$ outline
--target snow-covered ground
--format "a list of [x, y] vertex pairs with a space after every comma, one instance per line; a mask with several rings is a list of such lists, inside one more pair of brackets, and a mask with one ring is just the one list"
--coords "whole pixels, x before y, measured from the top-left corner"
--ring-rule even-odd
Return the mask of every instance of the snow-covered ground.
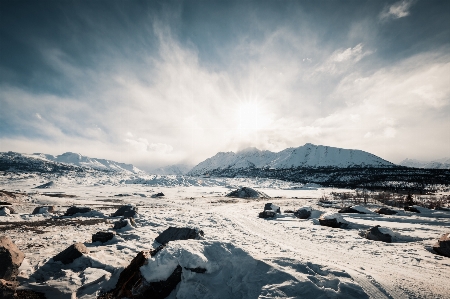
[[[140, 251], [156, 248], [159, 244], [154, 239], [169, 226], [200, 228], [204, 233], [203, 240], [173, 241], [140, 271], [150, 280], [165, 278], [175, 264], [190, 268], [201, 267], [207, 269], [207, 273], [196, 273], [183, 269], [182, 281], [169, 298], [407, 298], [449, 298], [450, 259], [433, 253], [431, 247], [442, 234], [450, 232], [450, 212], [425, 210], [418, 214], [398, 210], [399, 214], [391, 216], [374, 214], [341, 214], [350, 225], [345, 230], [320, 226], [317, 219], [322, 213], [336, 212], [338, 208], [328, 208], [317, 205], [319, 199], [331, 192], [345, 191], [264, 179], [198, 179], [196, 184], [179, 177], [153, 177], [153, 181], [146, 184], [126, 184], [127, 180], [115, 178], [55, 178], [30, 175], [0, 177], [0, 189], [24, 193], [16, 198], [13, 206], [18, 213], [0, 217], [0, 234], [9, 235], [26, 256], [20, 270], [19, 279], [21, 286], [46, 293], [47, 298], [95, 298], [100, 292], [114, 287], [120, 273]], [[90, 242], [92, 234], [99, 231], [112, 231], [113, 222], [121, 217], [109, 217], [123, 204], [137, 205], [139, 214], [136, 218], [136, 227], [129, 226], [117, 231], [114, 239], [104, 244]], [[65, 217], [52, 221], [53, 214], [30, 215], [34, 208], [41, 205], [54, 205], [61, 215], [72, 205], [91, 207], [98, 212], [87, 214], [91, 217]], [[90, 252], [68, 266], [55, 261], [51, 258], [75, 242], [83, 242]], [[377, 242], [361, 238], [360, 232], [377, 224], [395, 233], [394, 243]], [[238, 186], [253, 187], [271, 196], [270, 200], [229, 198], [224, 196]], [[270, 220], [257, 218], [267, 201], [281, 207], [282, 213]], [[298, 209], [303, 206], [311, 206], [315, 212], [312, 219], [301, 220], [283, 211]], [[34, 189], [50, 180], [54, 182], [48, 189]], [[44, 226], [28, 226], [24, 224], [41, 221]], [[372, 211], [380, 206], [372, 205], [362, 207]], [[152, 198], [151, 194], [164, 193], [164, 197]]]

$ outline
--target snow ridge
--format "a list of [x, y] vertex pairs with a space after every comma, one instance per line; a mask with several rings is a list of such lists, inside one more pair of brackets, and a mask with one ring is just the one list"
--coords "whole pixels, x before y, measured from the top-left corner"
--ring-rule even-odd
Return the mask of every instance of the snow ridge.
[[191, 175], [202, 175], [214, 170], [233, 169], [258, 168], [286, 169], [300, 167], [308, 167], [312, 168], [319, 167], [339, 167], [343, 168], [350, 167], [387, 167], [394, 166], [394, 164], [367, 152], [359, 150], [347, 149], [338, 148], [307, 143], [305, 145], [295, 148], [288, 148], [277, 153], [266, 150], [262, 151], [255, 148], [249, 148], [236, 153], [232, 152], [220, 152], [195, 166], [188, 174]]
[[437, 169], [450, 169], [450, 158], [444, 158], [436, 160], [430, 161], [424, 161], [413, 159], [409, 159], [407, 158], [400, 162], [399, 165], [416, 168]]

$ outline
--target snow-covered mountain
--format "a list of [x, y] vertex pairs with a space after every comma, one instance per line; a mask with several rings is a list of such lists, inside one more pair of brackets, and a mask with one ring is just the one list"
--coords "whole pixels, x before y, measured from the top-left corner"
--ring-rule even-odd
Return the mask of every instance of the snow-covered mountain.
[[192, 169], [193, 165], [181, 164], [174, 164], [176, 165], [171, 165], [154, 169], [150, 173], [154, 174], [165, 175], [184, 175], [186, 174]]
[[282, 151], [276, 153], [269, 151], [262, 151], [255, 148], [248, 148], [242, 151], [236, 153], [232, 152], [220, 152], [195, 166], [188, 174], [191, 175], [202, 175], [214, 170], [229, 169], [262, 168], [285, 169], [300, 167], [307, 167], [311, 168], [322, 167], [353, 167], [357, 166], [362, 167], [387, 167], [394, 166], [394, 164], [372, 154], [360, 150], [344, 149], [307, 143], [303, 146], [295, 148], [288, 148]]
[[450, 158], [444, 158], [436, 160], [430, 161], [424, 161], [413, 159], [409, 159], [407, 158], [399, 163], [399, 165], [410, 167], [418, 168], [437, 169], [450, 169]]
[[87, 157], [77, 153], [67, 152], [60, 155], [55, 156], [47, 154], [38, 153], [30, 154], [23, 154], [15, 153], [17, 158], [20, 154], [23, 158], [24, 163], [26, 158], [33, 159], [29, 161], [41, 160], [49, 162], [53, 162], [94, 169], [98, 170], [115, 171], [120, 172], [137, 173], [141, 173], [142, 171], [131, 164], [120, 163], [110, 160], [94, 158]]

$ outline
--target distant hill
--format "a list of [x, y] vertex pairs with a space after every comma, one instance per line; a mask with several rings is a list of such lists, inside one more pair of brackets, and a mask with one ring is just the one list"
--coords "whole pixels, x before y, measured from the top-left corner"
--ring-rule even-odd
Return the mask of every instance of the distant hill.
[[236, 153], [232, 152], [220, 152], [195, 166], [188, 174], [191, 175], [201, 175], [220, 170], [245, 169], [286, 169], [302, 167], [307, 168], [334, 167], [340, 168], [355, 167], [376, 167], [378, 168], [396, 166], [394, 164], [379, 157], [364, 151], [359, 150], [347, 149], [318, 145], [308, 143], [304, 145], [296, 148], [288, 148], [277, 153], [269, 151], [262, 151], [255, 148], [249, 148]]
[[437, 169], [450, 169], [450, 158], [444, 158], [436, 160], [430, 161], [424, 161], [413, 159], [409, 159], [407, 158], [399, 163], [399, 165], [416, 168]]
[[193, 165], [181, 164], [174, 164], [176, 165], [171, 165], [154, 169], [155, 170], [150, 171], [151, 174], [168, 175], [185, 175], [192, 169]]
[[96, 170], [133, 173], [141, 173], [142, 171], [130, 164], [121, 163], [109, 160], [86, 157], [79, 154], [68, 152], [61, 155], [55, 156], [47, 154], [38, 153], [32, 154], [23, 154], [9, 151], [11, 152], [0, 153], [0, 170], [18, 170], [42, 172], [63, 171], [69, 170], [82, 171], [85, 169], [92, 169]]

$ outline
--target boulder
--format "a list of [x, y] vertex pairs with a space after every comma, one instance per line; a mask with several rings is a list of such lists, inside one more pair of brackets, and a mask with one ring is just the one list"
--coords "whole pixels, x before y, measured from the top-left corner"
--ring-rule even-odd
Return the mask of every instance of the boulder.
[[276, 216], [276, 212], [272, 210], [266, 210], [264, 211], [259, 213], [258, 217], [261, 218], [275, 218]]
[[180, 240], [197, 239], [201, 238], [204, 234], [203, 231], [196, 229], [185, 227], [181, 228], [177, 227], [169, 227], [169, 228], [162, 232], [155, 240], [159, 243], [164, 245], [171, 241]]
[[345, 228], [348, 224], [342, 217], [340, 214], [336, 213], [326, 213], [319, 218], [319, 221], [320, 225], [335, 228]]
[[442, 235], [440, 239], [438, 241], [433, 247], [433, 250], [440, 255], [448, 257], [450, 257], [450, 233], [449, 233]]
[[275, 205], [271, 203], [266, 203], [264, 209], [264, 211], [269, 210], [275, 211], [277, 213], [281, 213], [280, 207]]
[[114, 225], [113, 229], [117, 230], [126, 227], [129, 223], [132, 226], [136, 227], [136, 224], [133, 218], [131, 217], [129, 218], [123, 218], [115, 222], [114, 221]]
[[311, 208], [308, 208], [304, 207], [299, 209], [295, 212], [294, 213], [295, 216], [300, 219], [308, 219], [311, 215]]
[[112, 232], [98, 232], [92, 235], [92, 243], [99, 241], [102, 243], [104, 243], [110, 240], [114, 237], [115, 234]]
[[134, 217], [137, 215], [137, 211], [138, 211], [137, 207], [130, 205], [123, 205], [125, 206], [121, 206], [112, 216], [114, 217], [118, 216], [122, 216], [126, 218], [133, 217]]
[[404, 209], [406, 211], [417, 213], [421, 213], [420, 212], [416, 207], [410, 206], [405, 206]]
[[54, 206], [39, 206], [41, 207], [37, 207], [33, 210], [32, 214], [38, 214], [51, 213], [55, 213], [55, 209]]
[[65, 216], [70, 216], [81, 213], [79, 214], [87, 213], [92, 211], [92, 209], [88, 207], [79, 207], [73, 206], [69, 208], [64, 215]]
[[166, 196], [161, 192], [154, 194], [150, 197], [152, 198], [163, 197]]
[[264, 193], [253, 189], [248, 187], [243, 187], [234, 191], [233, 191], [226, 195], [228, 197], [247, 198], [270, 198], [269, 196]]
[[376, 226], [369, 229], [363, 234], [363, 237], [370, 240], [376, 241], [380, 241], [390, 243], [392, 242], [392, 236], [389, 234], [384, 233], [379, 229], [380, 227], [380, 225], [376, 225]]
[[285, 214], [290, 213], [295, 213], [295, 211], [289, 209], [284, 211]]
[[53, 258], [54, 261], [60, 261], [64, 264], [69, 264], [73, 262], [76, 259], [80, 257], [84, 254], [90, 253], [89, 252], [89, 251], [83, 243], [75, 243], [67, 248], [63, 251], [58, 254], [54, 257]]
[[18, 286], [19, 285], [17, 281], [9, 281], [2, 279], [0, 279], [0, 298], [3, 299], [12, 299], [15, 297], [14, 295]]
[[14, 280], [18, 273], [18, 270], [23, 261], [25, 256], [13, 242], [9, 237], [5, 236], [0, 236], [0, 279], [9, 280]]
[[182, 270], [181, 266], [178, 265], [172, 273], [166, 280], [157, 282], [147, 282], [141, 273], [140, 268], [146, 263], [148, 258], [153, 257], [161, 250], [165, 247], [164, 246], [160, 246], [152, 251], [141, 251], [121, 273], [114, 289], [99, 297], [100, 299], [113, 298], [128, 298], [132, 299], [137, 298], [166, 298], [176, 287], [181, 280]]
[[7, 216], [11, 214], [10, 208], [8, 207], [1, 207], [0, 210], [0, 216]]
[[382, 208], [376, 210], [375, 212], [379, 214], [388, 215], [394, 215], [398, 213], [398, 212], [393, 210], [386, 207], [382, 207]]
[[345, 207], [341, 209], [337, 212], [340, 213], [355, 213], [364, 214], [366, 213], [357, 210], [351, 207]]

